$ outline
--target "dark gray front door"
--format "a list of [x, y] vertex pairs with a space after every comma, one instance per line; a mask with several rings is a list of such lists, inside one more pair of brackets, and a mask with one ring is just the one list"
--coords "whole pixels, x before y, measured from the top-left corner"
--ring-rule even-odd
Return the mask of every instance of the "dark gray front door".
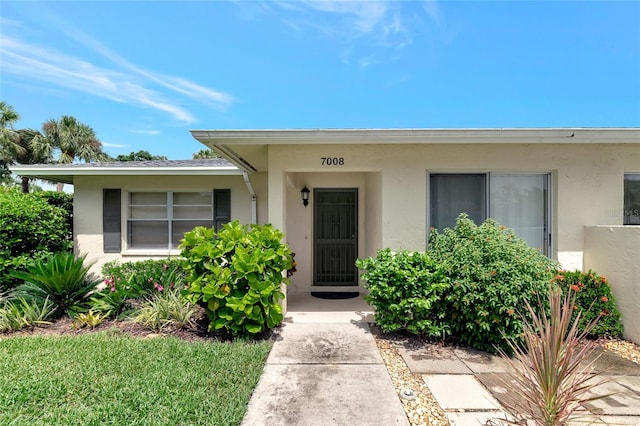
[[358, 232], [357, 228], [358, 206], [358, 188], [348, 189], [314, 189], [314, 286], [357, 286], [358, 282], [355, 264], [357, 256], [357, 246]]

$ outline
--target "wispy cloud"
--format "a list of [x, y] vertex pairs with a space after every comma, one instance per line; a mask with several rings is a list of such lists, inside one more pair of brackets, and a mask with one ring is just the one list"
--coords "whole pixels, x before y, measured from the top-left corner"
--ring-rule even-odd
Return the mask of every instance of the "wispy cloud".
[[286, 16], [282, 18], [286, 25], [297, 31], [310, 28], [324, 35], [334, 38], [347, 45], [341, 55], [344, 63], [355, 63], [361, 68], [365, 68], [373, 64], [386, 62], [398, 57], [397, 52], [413, 43], [413, 30], [416, 23], [424, 24], [426, 18], [438, 25], [441, 14], [437, 0], [425, 0], [418, 2], [409, 2], [390, 0], [369, 1], [365, 0], [348, 1], [318, 0], [282, 0], [267, 3], [273, 7], [269, 8], [275, 14], [278, 6]]
[[110, 143], [102, 141], [101, 141], [103, 146], [105, 147], [114, 148], [125, 148], [129, 146], [127, 145]]
[[[203, 86], [182, 77], [170, 76], [144, 69], [130, 62], [98, 41], [55, 16], [48, 16], [48, 21], [76, 43], [88, 48], [93, 52], [109, 60], [110, 67], [105, 67], [65, 53], [48, 46], [28, 42], [18, 37], [5, 34], [0, 39], [0, 50], [3, 72], [59, 86], [115, 101], [153, 109], [167, 114], [177, 121], [191, 123], [196, 121], [195, 116], [187, 109], [169, 99], [178, 94], [223, 110], [235, 100], [230, 94]], [[19, 27], [19, 23], [11, 22], [14, 27]], [[165, 94], [166, 89], [175, 95]]]
[[148, 130], [131, 130], [131, 133], [149, 135], [158, 135], [162, 133], [159, 130], [151, 129]]

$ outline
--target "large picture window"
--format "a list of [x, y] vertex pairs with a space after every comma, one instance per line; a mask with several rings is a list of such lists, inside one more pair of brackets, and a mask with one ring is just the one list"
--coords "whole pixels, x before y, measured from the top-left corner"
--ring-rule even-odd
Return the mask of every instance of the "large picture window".
[[482, 223], [487, 217], [491, 217], [500, 223], [512, 229], [531, 246], [540, 250], [546, 254], [550, 254], [549, 209], [549, 174], [541, 174], [475, 173], [471, 174], [449, 173], [430, 174], [429, 183], [430, 227], [441, 230], [455, 226], [456, 219], [461, 213], [465, 213], [477, 224]]
[[629, 173], [624, 175], [624, 208], [623, 225], [640, 225], [640, 173]]
[[185, 233], [197, 226], [218, 227], [230, 220], [230, 203], [229, 190], [216, 190], [201, 192], [132, 192], [128, 193], [127, 214], [127, 245], [129, 249], [176, 249]]

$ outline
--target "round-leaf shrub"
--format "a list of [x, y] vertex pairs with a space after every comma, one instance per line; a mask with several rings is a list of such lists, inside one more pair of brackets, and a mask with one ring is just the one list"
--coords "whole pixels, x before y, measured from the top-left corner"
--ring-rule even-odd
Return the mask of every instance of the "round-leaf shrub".
[[539, 295], [543, 302], [554, 272], [559, 267], [556, 263], [515, 235], [513, 231], [500, 225], [494, 219], [488, 219], [479, 227], [463, 213], [457, 220], [456, 226], [452, 229], [445, 229], [443, 233], [432, 230], [429, 240], [429, 253], [432, 259], [438, 262], [451, 283], [445, 302], [452, 334], [458, 338], [460, 342], [483, 350], [494, 351], [498, 348], [510, 352], [507, 340], [520, 340], [523, 332], [523, 323], [520, 314], [526, 314], [526, 302], [537, 307]]
[[446, 277], [427, 253], [403, 251], [395, 253], [388, 249], [377, 251], [377, 256], [356, 260], [356, 266], [365, 272], [362, 276], [370, 293], [364, 297], [367, 303], [375, 307], [375, 321], [384, 333], [402, 330], [430, 337], [444, 337], [448, 332], [448, 326], [444, 321], [446, 314], [441, 301], [449, 286]]
[[579, 331], [583, 332], [588, 324], [597, 319], [597, 323], [587, 336], [592, 338], [605, 337], [621, 337], [623, 333], [623, 325], [621, 321], [621, 316], [607, 279], [590, 270], [587, 272], [558, 270], [552, 281], [559, 286], [565, 295], [570, 291], [575, 291], [575, 307], [573, 313], [573, 322], [579, 311], [581, 316], [578, 326]]
[[187, 275], [186, 297], [193, 303], [199, 303], [204, 307], [210, 321], [209, 331], [223, 331], [235, 336], [252, 336], [279, 325], [283, 319], [282, 307], [279, 302], [285, 296], [280, 290], [282, 284], [289, 282], [282, 274], [292, 268], [293, 255], [288, 246], [281, 242], [284, 235], [270, 225], [241, 225], [237, 220], [224, 225], [217, 233], [211, 228], [197, 227], [192, 231], [186, 233], [180, 246], [182, 256], [185, 260], [183, 267]]
[[49, 204], [46, 200], [39, 196], [31, 194], [23, 194], [17, 190], [0, 190], [0, 291], [10, 289], [19, 284], [19, 280], [8, 275], [11, 270], [24, 270], [35, 261], [43, 259], [57, 252], [72, 252], [73, 245], [64, 210]]

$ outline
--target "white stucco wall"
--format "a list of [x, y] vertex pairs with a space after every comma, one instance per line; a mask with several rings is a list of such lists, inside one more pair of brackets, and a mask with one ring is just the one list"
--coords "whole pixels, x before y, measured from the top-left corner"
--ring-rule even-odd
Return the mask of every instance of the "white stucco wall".
[[[311, 190], [315, 187], [346, 187], [353, 186], [347, 177], [355, 173], [363, 173], [364, 179], [365, 223], [360, 229], [365, 231], [365, 241], [375, 241], [376, 248], [389, 247], [395, 249], [424, 250], [426, 246], [428, 209], [427, 182], [429, 173], [456, 172], [514, 172], [547, 173], [551, 175], [551, 197], [552, 257], [557, 258], [566, 269], [581, 269], [583, 265], [584, 241], [584, 225], [621, 225], [623, 204], [623, 174], [636, 169], [640, 166], [640, 150], [633, 144], [472, 144], [377, 145], [337, 144], [331, 145], [269, 145], [269, 221], [285, 231], [288, 241], [295, 245], [298, 264], [311, 264], [311, 218], [298, 216], [303, 209], [299, 192], [305, 183]], [[322, 165], [322, 157], [344, 158], [344, 165]], [[296, 282], [297, 287], [311, 275], [304, 269]], [[375, 254], [374, 243], [364, 243], [366, 255]], [[303, 181], [298, 178], [303, 173], [315, 174], [313, 181]]]
[[[456, 172], [521, 172], [550, 173], [552, 178], [552, 209], [553, 255], [568, 269], [580, 269], [583, 265], [585, 246], [585, 226], [608, 225], [621, 225], [623, 204], [623, 177], [625, 172], [640, 172], [640, 149], [634, 144], [469, 144], [341, 144], [337, 141], [330, 145], [269, 145], [266, 152], [270, 171], [255, 173], [250, 176], [258, 201], [258, 223], [270, 223], [285, 232], [286, 239], [297, 254], [298, 272], [293, 278], [292, 290], [305, 290], [311, 281], [312, 237], [312, 205], [304, 209], [300, 197], [300, 190], [305, 184], [312, 190], [318, 187], [357, 187], [359, 191], [359, 256], [374, 255], [378, 248], [421, 250], [426, 249], [428, 200], [427, 185], [429, 173]], [[102, 188], [121, 188], [125, 190], [196, 190], [218, 188], [232, 188], [232, 217], [246, 223], [250, 222], [250, 196], [241, 176], [172, 177], [168, 176], [121, 176], [97, 177], [85, 176], [75, 181], [75, 225], [77, 250], [98, 261], [97, 270], [101, 264], [121, 255], [102, 253]], [[323, 165], [321, 157], [340, 158], [344, 160], [342, 165]], [[123, 260], [133, 260], [150, 254], [124, 253]]]
[[640, 226], [586, 226], [585, 231], [584, 262], [584, 270], [590, 269], [607, 278], [622, 315], [622, 321], [624, 325], [624, 336], [635, 343], [640, 344], [640, 284]]
[[[87, 254], [87, 262], [93, 262], [92, 271], [99, 274], [103, 263], [116, 259], [124, 261], [133, 261], [154, 258], [162, 258], [172, 255], [178, 255], [177, 251], [160, 250], [156, 251], [126, 251], [126, 191], [151, 191], [155, 190], [172, 191], [191, 191], [221, 189], [231, 189], [231, 219], [237, 219], [244, 223], [251, 223], [251, 202], [248, 190], [241, 176], [111, 176], [107, 177], [85, 176], [74, 180], [74, 219], [75, 249], [77, 253]], [[102, 222], [102, 188], [119, 188], [123, 190], [122, 214], [122, 253], [103, 253]], [[265, 199], [266, 178], [265, 174], [255, 174], [251, 179], [254, 188], [261, 189]], [[258, 197], [258, 217], [266, 218], [266, 201]]]
[[382, 232], [382, 215], [378, 213], [382, 211], [383, 200], [382, 195], [382, 176], [381, 172], [371, 172], [365, 174], [365, 190], [366, 194], [365, 213], [365, 245], [364, 256], [375, 256], [378, 249], [383, 247], [382, 243], [383, 239]]

